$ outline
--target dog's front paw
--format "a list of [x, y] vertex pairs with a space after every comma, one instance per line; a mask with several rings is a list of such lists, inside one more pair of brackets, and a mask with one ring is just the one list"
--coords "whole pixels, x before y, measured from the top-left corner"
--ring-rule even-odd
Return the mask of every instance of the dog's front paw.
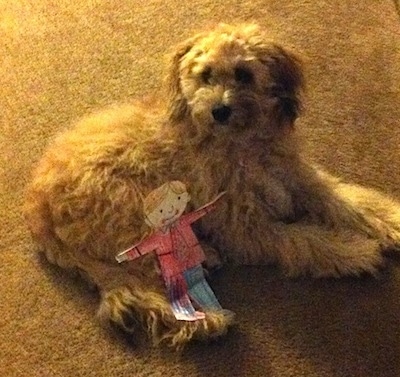
[[204, 246], [203, 244], [203, 248], [205, 253], [206, 259], [204, 263], [203, 264], [204, 269], [205, 267], [206, 273], [207, 275], [211, 274], [216, 271], [217, 271], [223, 267], [224, 261], [219, 252], [215, 249], [210, 246], [206, 245]]
[[341, 249], [342, 253], [332, 254], [327, 258], [318, 266], [314, 266], [315, 268], [312, 272], [315, 277], [328, 277], [353, 276], [358, 276], [366, 274], [376, 276], [385, 265], [385, 260], [376, 242], [368, 240], [357, 245], [356, 243], [347, 249]]
[[381, 249], [384, 255], [393, 256], [400, 256], [400, 241], [398, 240], [389, 239], [385, 239], [380, 243]]
[[[367, 273], [368, 274], [376, 275], [385, 263], [378, 241], [352, 233], [340, 232], [325, 232], [316, 226], [311, 233], [309, 229], [296, 229], [303, 231], [300, 233], [296, 233], [296, 238], [292, 239], [292, 242], [296, 242], [296, 248], [286, 248], [281, 255], [281, 260], [284, 268], [290, 276], [295, 276], [307, 274], [320, 278], [324, 277], [357, 276]], [[299, 240], [303, 246], [301, 252], [298, 251]]]

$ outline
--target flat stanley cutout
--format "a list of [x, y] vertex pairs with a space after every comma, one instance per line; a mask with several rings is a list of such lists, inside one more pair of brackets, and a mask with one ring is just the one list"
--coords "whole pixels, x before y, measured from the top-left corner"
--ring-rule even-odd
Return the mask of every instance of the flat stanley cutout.
[[150, 193], [144, 200], [145, 223], [153, 229], [153, 233], [137, 244], [117, 255], [116, 260], [120, 263], [133, 260], [152, 251], [156, 252], [172, 309], [177, 320], [192, 321], [205, 319], [205, 313], [194, 308], [192, 302], [205, 311], [221, 311], [226, 315], [234, 315], [228, 310], [224, 310], [221, 306], [207, 282], [204, 276], [202, 265], [205, 259], [204, 253], [190, 225], [214, 209], [218, 201], [225, 193], [221, 193], [212, 201], [191, 213], [183, 214], [190, 197], [185, 185], [179, 181], [172, 181], [164, 184]]

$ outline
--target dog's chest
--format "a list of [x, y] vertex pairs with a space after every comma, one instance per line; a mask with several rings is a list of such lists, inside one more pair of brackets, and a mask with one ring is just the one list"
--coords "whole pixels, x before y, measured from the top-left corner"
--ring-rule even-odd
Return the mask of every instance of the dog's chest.
[[259, 159], [248, 156], [240, 155], [236, 160], [236, 171], [238, 176], [237, 178], [241, 181], [249, 183], [257, 181], [257, 178], [259, 178], [265, 174], [265, 169], [261, 163]]
[[290, 180], [287, 170], [283, 167], [281, 162], [277, 159], [254, 151], [249, 151], [249, 153], [238, 154], [232, 161], [235, 165], [230, 180], [230, 188], [234, 196], [238, 198], [236, 206], [241, 206], [253, 208], [258, 208], [257, 213], [262, 209], [262, 213], [269, 214], [272, 218], [281, 220], [294, 218], [294, 210], [293, 199], [291, 193], [288, 189], [285, 181]]
[[271, 167], [271, 163], [268, 163], [268, 159], [255, 145], [238, 151], [232, 154], [233, 171], [234, 171], [237, 179], [242, 182], [248, 184], [252, 184], [264, 179], [266, 175], [270, 175], [269, 171]]

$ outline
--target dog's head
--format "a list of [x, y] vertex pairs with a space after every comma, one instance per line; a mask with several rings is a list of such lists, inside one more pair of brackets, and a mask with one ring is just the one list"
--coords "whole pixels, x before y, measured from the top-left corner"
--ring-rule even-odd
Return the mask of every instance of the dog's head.
[[[244, 132], [249, 129], [260, 128], [268, 132], [267, 128], [285, 127], [292, 124], [297, 117], [301, 108], [300, 98], [303, 85], [303, 76], [300, 60], [291, 52], [263, 36], [256, 24], [237, 26], [221, 25], [211, 32], [198, 35], [186, 41], [178, 47], [172, 57], [168, 81], [170, 95], [169, 102], [170, 117], [172, 121], [192, 125], [194, 134], [205, 136], [211, 134]], [[191, 121], [187, 122], [189, 116]]]

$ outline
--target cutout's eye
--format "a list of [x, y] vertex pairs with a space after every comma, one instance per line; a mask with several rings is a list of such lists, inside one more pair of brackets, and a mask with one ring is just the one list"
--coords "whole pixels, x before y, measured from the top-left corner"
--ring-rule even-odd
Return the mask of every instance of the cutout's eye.
[[164, 210], [160, 209], [160, 213], [163, 213], [163, 211]]
[[176, 198], [179, 200], [182, 198], [179, 196]]
[[244, 84], [248, 84], [252, 83], [254, 78], [253, 74], [250, 70], [243, 68], [236, 68], [235, 71], [235, 80], [239, 83]]
[[204, 83], [209, 84], [210, 84], [211, 74], [212, 72], [210, 67], [206, 67], [201, 73], [201, 78]]

